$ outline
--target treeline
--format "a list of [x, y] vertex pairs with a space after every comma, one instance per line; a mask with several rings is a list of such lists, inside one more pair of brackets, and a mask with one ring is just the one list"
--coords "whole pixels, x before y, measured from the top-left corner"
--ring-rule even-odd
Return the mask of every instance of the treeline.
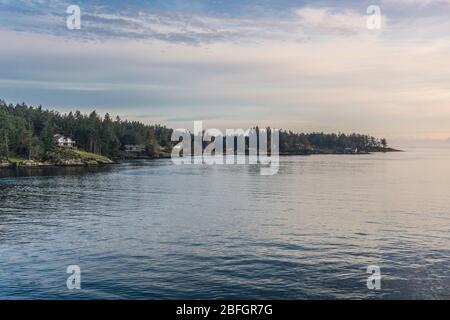
[[34, 159], [43, 159], [47, 152], [55, 148], [54, 135], [61, 134], [74, 139], [78, 148], [94, 153], [100, 154], [110, 157], [122, 156], [125, 145], [144, 145], [147, 155], [151, 156], [160, 151], [171, 147], [171, 138], [172, 130], [161, 125], [145, 125], [139, 122], [122, 120], [118, 117], [112, 119], [108, 113], [102, 118], [95, 111], [87, 115], [79, 112], [63, 114], [53, 111], [45, 110], [40, 106], [36, 108], [30, 107], [25, 104], [9, 105], [0, 100], [0, 156], [6, 157], [12, 155]]
[[285, 154], [308, 153], [313, 153], [316, 151], [330, 152], [328, 151], [340, 152], [344, 152], [348, 149], [357, 150], [360, 152], [373, 152], [386, 150], [387, 146], [387, 140], [384, 138], [378, 139], [369, 135], [357, 134], [358, 133], [347, 134], [341, 133], [337, 134], [333, 133], [329, 134], [321, 133], [295, 133], [291, 131], [281, 131], [280, 136], [280, 152]]
[[[112, 157], [119, 157], [125, 155], [125, 145], [145, 145], [145, 155], [154, 156], [162, 153], [170, 153], [172, 146], [171, 137], [173, 130], [164, 126], [156, 125], [145, 125], [136, 121], [122, 120], [118, 117], [113, 118], [108, 114], [101, 118], [95, 111], [87, 115], [80, 112], [64, 114], [44, 109], [40, 106], [36, 108], [24, 104], [8, 105], [0, 99], [0, 157], [18, 156], [33, 159], [43, 159], [47, 153], [55, 149], [54, 134], [61, 134], [74, 139], [78, 148], [94, 153]], [[343, 152], [349, 148], [367, 152], [384, 150], [387, 145], [386, 139], [377, 139], [367, 135], [353, 134], [297, 133], [281, 130], [280, 135], [280, 154], [306, 154], [321, 151]]]

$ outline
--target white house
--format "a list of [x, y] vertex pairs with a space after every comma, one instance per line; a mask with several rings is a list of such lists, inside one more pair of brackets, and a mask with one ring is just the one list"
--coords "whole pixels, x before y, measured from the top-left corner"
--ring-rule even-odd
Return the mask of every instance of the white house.
[[72, 148], [74, 147], [75, 143], [75, 141], [68, 137], [66, 137], [60, 134], [55, 134], [54, 136], [54, 140], [57, 146], [61, 147]]

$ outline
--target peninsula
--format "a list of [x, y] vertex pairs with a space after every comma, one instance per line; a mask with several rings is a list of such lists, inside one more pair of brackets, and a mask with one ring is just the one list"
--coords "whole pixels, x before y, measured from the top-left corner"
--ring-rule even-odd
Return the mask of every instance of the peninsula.
[[[122, 120], [118, 117], [112, 118], [108, 113], [102, 117], [94, 111], [87, 115], [78, 111], [65, 114], [45, 109], [41, 106], [37, 107], [28, 106], [24, 103], [13, 105], [0, 100], [0, 168], [21, 167], [66, 166], [86, 166], [111, 164], [118, 159], [155, 158], [169, 157], [174, 144], [171, 140], [173, 129], [160, 125], [148, 125], [135, 121]], [[368, 135], [359, 134], [329, 133], [297, 133], [290, 131], [280, 130], [280, 155], [342, 154], [365, 154], [373, 152], [384, 152], [399, 151], [388, 147], [387, 141], [383, 138], [379, 139]]]

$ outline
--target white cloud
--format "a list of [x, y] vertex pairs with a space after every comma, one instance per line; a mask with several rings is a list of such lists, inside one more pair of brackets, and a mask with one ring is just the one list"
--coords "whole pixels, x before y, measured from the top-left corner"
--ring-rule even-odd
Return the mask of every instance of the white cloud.
[[117, 112], [128, 118], [153, 121], [176, 119], [210, 119], [207, 123], [219, 127], [244, 127], [258, 124], [305, 130], [358, 131], [391, 137], [417, 133], [424, 136], [439, 134], [450, 136], [450, 68], [448, 57], [450, 53], [448, 15], [403, 20], [401, 16], [391, 20], [383, 33], [367, 31], [365, 13], [347, 9], [303, 7], [296, 9], [291, 19], [229, 18], [200, 15], [159, 14], [144, 12], [134, 16], [129, 13], [93, 12], [87, 14], [87, 31], [96, 30], [95, 36], [103, 41], [87, 41], [83, 33], [71, 33], [70, 38], [46, 33], [0, 31], [0, 37], [6, 45], [0, 51], [0, 88], [4, 98], [52, 106], [65, 110], [82, 106], [86, 111], [94, 107], [101, 111]]
[[303, 27], [320, 33], [333, 33], [337, 34], [341, 33], [348, 34], [357, 34], [367, 31], [366, 23], [367, 17], [365, 14], [357, 12], [353, 10], [334, 10], [330, 8], [320, 8], [304, 7], [296, 10], [296, 13], [300, 19]]
[[[3, 92], [12, 87], [25, 95], [19, 99], [56, 107], [60, 102], [65, 109], [83, 105], [114, 113], [115, 107], [126, 117], [136, 118], [145, 113], [149, 119], [173, 119], [183, 115], [198, 119], [207, 118], [209, 124], [220, 126], [268, 124], [300, 130], [360, 131], [378, 135], [401, 136], [420, 128], [422, 136], [437, 131], [449, 134], [448, 123], [450, 119], [450, 69], [447, 61], [450, 50], [448, 43], [436, 40], [395, 42], [376, 38], [340, 37], [332, 41], [286, 42], [267, 42], [253, 46], [228, 43], [219, 43], [202, 46], [169, 45], [160, 41], [149, 43], [130, 40], [95, 42], [61, 41], [54, 37], [4, 32], [0, 36], [9, 44], [0, 54], [0, 66], [5, 74], [20, 76], [22, 80], [3, 78], [0, 84]], [[39, 100], [27, 99], [27, 93], [35, 91], [49, 93], [40, 96]], [[23, 43], [27, 43], [28, 50], [23, 51]]]
[[[338, 35], [342, 36], [367, 33], [366, 22], [367, 17], [365, 13], [347, 9], [340, 10], [329, 8], [316, 8], [306, 7], [298, 8], [291, 16], [281, 19], [276, 16], [254, 16], [236, 18], [227, 16], [162, 12], [141, 9], [141, 10], [120, 11], [105, 7], [90, 7], [82, 6], [82, 28], [77, 35], [90, 39], [120, 38], [133, 39], [159, 40], [174, 43], [182, 43], [198, 45], [204, 43], [230, 42], [239, 43], [255, 43], [268, 40], [289, 41], [303, 41], [311, 36], [324, 35]], [[65, 19], [64, 2], [59, 0], [50, 6], [38, 5], [34, 2], [21, 1], [21, 6], [33, 10], [31, 15], [29, 10], [21, 11], [14, 7], [10, 13], [7, 6], [0, 12], [0, 18], [11, 23], [0, 25], [3, 30], [26, 30], [41, 33], [54, 34], [62, 36], [72, 36], [64, 27]], [[11, 15], [14, 15], [14, 20], [8, 20]]]

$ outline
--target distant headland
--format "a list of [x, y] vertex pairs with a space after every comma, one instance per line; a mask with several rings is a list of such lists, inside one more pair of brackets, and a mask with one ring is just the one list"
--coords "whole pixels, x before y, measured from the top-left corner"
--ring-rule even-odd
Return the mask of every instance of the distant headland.
[[[58, 112], [45, 109], [41, 106], [37, 107], [28, 106], [24, 103], [13, 105], [0, 100], [0, 168], [24, 167], [63, 166], [88, 166], [112, 164], [116, 159], [163, 158], [170, 157], [172, 149], [175, 143], [170, 140], [174, 130], [161, 125], [148, 125], [135, 121], [122, 120], [118, 117], [113, 118], [107, 113], [103, 118], [94, 111], [89, 114], [84, 114], [79, 111], [62, 114]], [[354, 133], [350, 134], [338, 133], [297, 133], [280, 129], [280, 155], [346, 154], [367, 154], [373, 152], [388, 152], [401, 151], [389, 147], [386, 138], [377, 138], [367, 135]]]

